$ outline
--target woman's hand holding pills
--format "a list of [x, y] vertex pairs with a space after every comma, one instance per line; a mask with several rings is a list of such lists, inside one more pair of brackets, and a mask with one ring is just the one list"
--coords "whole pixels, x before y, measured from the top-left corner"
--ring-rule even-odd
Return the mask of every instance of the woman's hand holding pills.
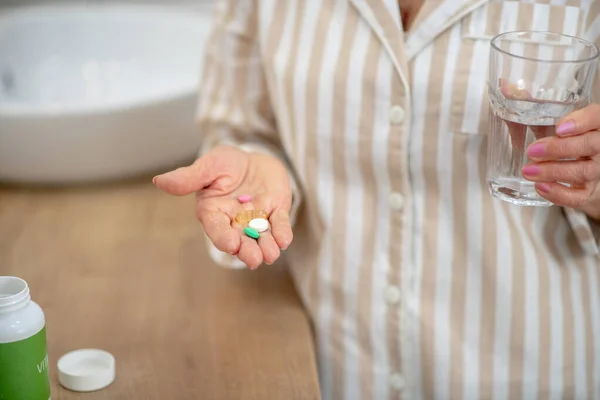
[[[153, 180], [157, 187], [168, 194], [180, 196], [196, 193], [196, 204], [197, 217], [203, 225], [207, 235], [219, 250], [235, 255], [251, 269], [256, 269], [263, 261], [271, 265], [280, 255], [280, 249], [287, 249], [293, 238], [289, 217], [289, 212], [291, 205], [291, 190], [288, 172], [284, 164], [278, 159], [271, 156], [255, 153], [249, 153], [230, 146], [221, 146], [214, 149], [190, 166], [177, 169], [158, 176]], [[235, 215], [244, 210], [263, 210], [269, 215], [270, 229], [261, 232], [257, 240], [244, 234], [245, 225], [235, 221]]]

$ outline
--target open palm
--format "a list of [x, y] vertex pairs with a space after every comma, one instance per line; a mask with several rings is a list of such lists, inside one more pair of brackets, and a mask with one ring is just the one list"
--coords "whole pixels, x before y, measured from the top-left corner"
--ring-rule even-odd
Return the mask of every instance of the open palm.
[[[291, 191], [288, 171], [280, 160], [274, 157], [257, 153], [249, 153], [230, 146], [221, 146], [216, 148], [190, 166], [181, 168], [156, 177], [154, 181], [158, 188], [169, 194], [181, 196], [196, 193], [196, 213], [209, 238], [219, 250], [235, 255], [251, 269], [258, 267], [263, 261], [268, 264], [272, 263], [280, 256], [280, 249], [287, 249], [293, 237], [289, 219], [289, 211], [291, 204]], [[263, 210], [268, 212], [271, 229], [262, 233], [258, 240], [250, 238], [243, 234], [243, 226], [235, 222], [235, 216], [238, 212], [251, 209]], [[252, 201], [242, 204], [237, 199], [242, 195], [251, 195]]]

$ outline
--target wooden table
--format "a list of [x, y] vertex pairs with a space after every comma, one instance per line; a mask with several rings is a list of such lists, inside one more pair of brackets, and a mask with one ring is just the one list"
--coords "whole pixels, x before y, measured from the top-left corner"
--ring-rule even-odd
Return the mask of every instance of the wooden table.
[[[146, 182], [72, 189], [23, 189], [0, 187], [0, 275], [16, 275], [28, 280], [34, 300], [42, 306], [46, 314], [53, 400], [82, 399], [139, 399], [143, 400], [228, 399], [320, 399], [310, 326], [286, 270], [282, 266], [263, 267], [256, 271], [231, 271], [216, 266], [208, 259], [200, 225], [194, 218], [193, 197], [175, 198], [163, 194]], [[117, 379], [110, 387], [94, 393], [78, 394], [59, 387], [56, 368], [57, 359], [67, 351], [85, 347], [101, 348], [111, 352], [117, 359]]]

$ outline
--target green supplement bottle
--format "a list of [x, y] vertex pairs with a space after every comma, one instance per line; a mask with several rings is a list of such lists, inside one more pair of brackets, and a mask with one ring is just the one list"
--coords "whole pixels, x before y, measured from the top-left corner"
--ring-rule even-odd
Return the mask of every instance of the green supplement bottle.
[[46, 346], [46, 339], [45, 318], [42, 309], [31, 299], [28, 285], [23, 279], [7, 276], [0, 276], [0, 400], [50, 400], [50, 385], [48, 371], [48, 360]]

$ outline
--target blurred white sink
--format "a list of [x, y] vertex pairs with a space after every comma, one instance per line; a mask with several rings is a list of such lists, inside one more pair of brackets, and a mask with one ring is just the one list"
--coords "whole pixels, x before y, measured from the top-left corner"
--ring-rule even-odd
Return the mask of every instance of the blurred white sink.
[[187, 162], [194, 158], [201, 140], [194, 118], [203, 49], [210, 27], [210, 7], [204, 13], [140, 5], [93, 5], [89, 4], [17, 8], [0, 14], [0, 180], [25, 183], [73, 183], [124, 178], [158, 171]]

